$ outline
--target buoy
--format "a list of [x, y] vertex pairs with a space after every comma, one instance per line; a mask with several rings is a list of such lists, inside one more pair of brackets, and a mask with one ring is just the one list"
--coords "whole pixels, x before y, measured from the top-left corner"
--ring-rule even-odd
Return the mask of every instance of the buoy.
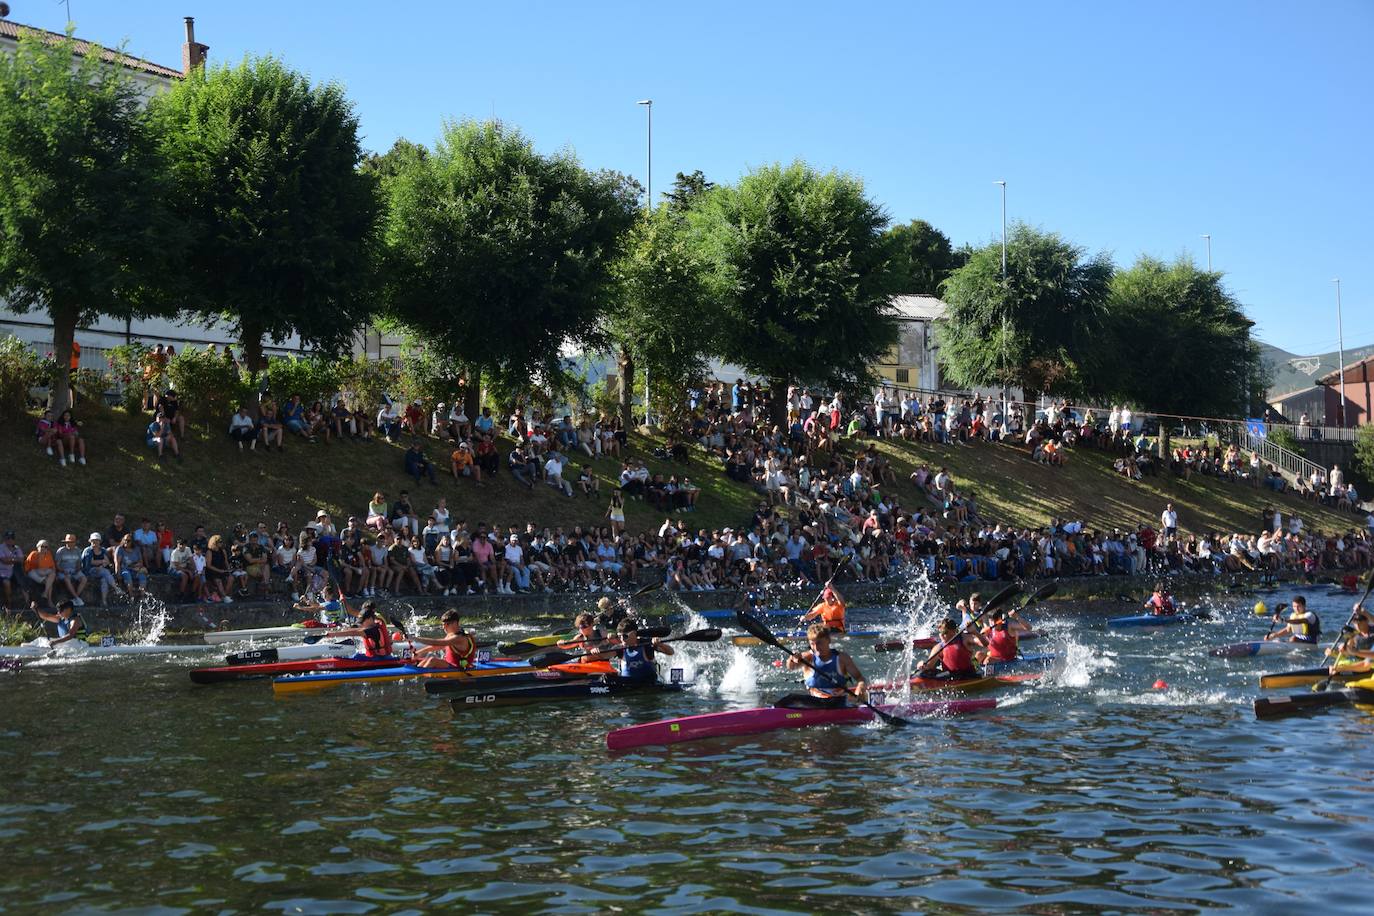
[[1255, 603], [1253, 611], [1256, 616], [1265, 616], [1268, 612], [1267, 605], [1262, 600]]
[[1157, 679], [1153, 685], [1153, 689], [1160, 690], [1164, 690], [1168, 688], [1168, 684], [1162, 679]]

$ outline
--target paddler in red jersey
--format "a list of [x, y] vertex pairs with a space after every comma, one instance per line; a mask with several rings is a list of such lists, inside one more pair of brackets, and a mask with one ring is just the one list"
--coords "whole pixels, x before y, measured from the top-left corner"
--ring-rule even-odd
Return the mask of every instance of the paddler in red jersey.
[[833, 580], [827, 582], [820, 596], [800, 621], [804, 624], [818, 618], [830, 633], [844, 633], [846, 629], [845, 613], [846, 605], [842, 597], [833, 586]]
[[589, 612], [580, 612], [575, 619], [575, 628], [578, 634], [570, 639], [557, 642], [556, 647], [561, 650], [573, 650], [594, 653], [603, 647], [608, 645], [610, 641], [597, 624], [597, 617]]
[[1015, 661], [1019, 653], [1019, 638], [1032, 631], [1032, 627], [1019, 618], [1016, 608], [1008, 612], [997, 610], [992, 611], [990, 625], [984, 629], [982, 634], [987, 647], [980, 659], [982, 663]]
[[850, 655], [832, 648], [830, 629], [822, 623], [810, 625], [807, 632], [810, 651], [790, 655], [785, 664], [789, 670], [804, 669], [807, 694], [790, 694], [780, 699], [775, 706], [796, 708], [842, 707], [847, 704], [849, 692], [846, 687], [849, 680], [854, 681], [853, 694], [861, 699], [867, 699], [867, 685], [863, 674]]
[[441, 618], [445, 636], [438, 638], [430, 638], [417, 635], [412, 640], [421, 644], [415, 651], [415, 665], [422, 668], [453, 669], [465, 670], [473, 667], [477, 655], [476, 642], [462, 629], [460, 612], [451, 609], [444, 612]]
[[1156, 583], [1152, 596], [1145, 603], [1145, 607], [1153, 616], [1170, 616], [1178, 613], [1171, 596], [1166, 591], [1164, 582], [1160, 581]]
[[351, 636], [360, 637], [362, 642], [360, 656], [371, 659], [390, 657], [393, 653], [391, 636], [387, 625], [378, 617], [374, 601], [364, 601], [355, 626], [337, 629], [329, 633], [330, 639]]
[[936, 676], [948, 679], [965, 679], [978, 677], [979, 673], [975, 665], [975, 654], [986, 648], [986, 642], [976, 630], [962, 630], [952, 618], [947, 618], [939, 625], [939, 633], [943, 646], [940, 651], [927, 659], [918, 670], [918, 676]]

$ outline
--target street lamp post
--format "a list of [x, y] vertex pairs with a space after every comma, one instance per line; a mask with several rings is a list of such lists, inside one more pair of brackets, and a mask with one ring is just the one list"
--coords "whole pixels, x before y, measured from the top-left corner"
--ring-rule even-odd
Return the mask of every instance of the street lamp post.
[[[639, 106], [644, 106], [646, 110], [646, 212], [652, 212], [653, 207], [652, 198], [652, 99], [644, 99], [637, 102]], [[645, 400], [644, 411], [645, 425], [650, 426], [650, 385], [649, 368], [646, 363], [645, 370]]]
[[993, 183], [1000, 185], [1001, 189], [1002, 225], [1002, 252], [1001, 263], [1003, 279], [1006, 280], [1007, 270], [1007, 231], [1006, 208], [1006, 194], [1007, 182], [1004, 180], [998, 180]]
[[1206, 241], [1207, 259], [1207, 268], [1209, 273], [1212, 272], [1212, 259], [1211, 238], [1211, 234], [1204, 234], [1200, 236]]
[[[994, 183], [1000, 185], [1001, 189], [1002, 229], [1002, 242], [1001, 265], [1003, 282], [1005, 286], [1007, 276], [1006, 184], [1006, 180], [998, 180]], [[1008, 422], [1008, 402], [1009, 396], [1006, 372], [1007, 319], [1004, 311], [1003, 320], [1002, 359], [1003, 391], [1002, 410], [1004, 429]]]
[[1332, 281], [1336, 287], [1336, 296], [1338, 327], [1338, 372], [1340, 384], [1340, 402], [1337, 415], [1338, 426], [1344, 428], [1345, 423], [1346, 397], [1344, 371], [1343, 333], [1341, 299], [1341, 280], [1334, 277]]

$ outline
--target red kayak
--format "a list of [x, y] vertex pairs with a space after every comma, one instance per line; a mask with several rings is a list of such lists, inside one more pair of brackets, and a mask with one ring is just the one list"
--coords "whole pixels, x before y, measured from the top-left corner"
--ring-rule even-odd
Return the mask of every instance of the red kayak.
[[404, 663], [396, 657], [367, 658], [330, 658], [329, 657], [294, 661], [236, 665], [194, 669], [190, 671], [191, 680], [198, 684], [222, 683], [250, 679], [275, 677], [281, 675], [325, 671], [354, 671], [397, 666]]

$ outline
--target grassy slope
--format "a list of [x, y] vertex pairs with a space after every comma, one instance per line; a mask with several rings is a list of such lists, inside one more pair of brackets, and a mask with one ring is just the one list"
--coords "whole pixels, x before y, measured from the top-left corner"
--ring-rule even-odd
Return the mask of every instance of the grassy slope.
[[[84, 543], [86, 533], [106, 527], [115, 511], [125, 512], [133, 526], [143, 514], [185, 533], [201, 522], [213, 533], [239, 523], [286, 521], [297, 528], [324, 507], [338, 519], [363, 512], [374, 490], [393, 498], [400, 489], [410, 488], [414, 506], [423, 516], [443, 494], [456, 519], [522, 526], [527, 522], [550, 526], [601, 523], [619, 464], [611, 459], [592, 463], [604, 487], [600, 500], [568, 499], [541, 485], [531, 492], [513, 482], [504, 469], [485, 489], [441, 476], [439, 486], [415, 486], [402, 470], [403, 447], [382, 442], [319, 444], [290, 441], [284, 454], [240, 453], [217, 426], [214, 436], [192, 430], [184, 464], [169, 459], [159, 464], [141, 442], [144, 421], [117, 412], [89, 410], [81, 413], [92, 460], [87, 467], [60, 468], [33, 445], [30, 422], [6, 425], [0, 432], [0, 447], [6, 457], [0, 527], [15, 529], [26, 548], [40, 537], [57, 538], [70, 530]], [[1196, 477], [1189, 483], [1161, 476], [1134, 485], [1111, 474], [1110, 456], [1090, 450], [1072, 453], [1065, 469], [1032, 464], [1019, 449], [988, 445], [944, 447], [881, 443], [902, 478], [895, 490], [905, 506], [924, 504], [906, 476], [919, 463], [948, 466], [960, 486], [973, 489], [988, 518], [1022, 524], [1041, 524], [1056, 516], [1111, 526], [1157, 520], [1166, 500], [1175, 501], [1184, 529], [1222, 528], [1249, 531], [1256, 527], [1259, 509], [1275, 499], [1270, 492]], [[727, 479], [719, 469], [694, 458], [686, 467], [648, 459], [652, 471], [687, 473], [702, 489], [698, 513], [685, 516], [693, 527], [707, 529], [746, 522], [756, 499], [749, 489]], [[1295, 509], [1312, 528], [1348, 527], [1356, 522], [1291, 497], [1277, 496], [1286, 516]], [[663, 518], [643, 502], [627, 505], [630, 531], [657, 527]], [[425, 439], [427, 455], [446, 463], [447, 448]], [[646, 457], [652, 442], [632, 436], [630, 453]]]

